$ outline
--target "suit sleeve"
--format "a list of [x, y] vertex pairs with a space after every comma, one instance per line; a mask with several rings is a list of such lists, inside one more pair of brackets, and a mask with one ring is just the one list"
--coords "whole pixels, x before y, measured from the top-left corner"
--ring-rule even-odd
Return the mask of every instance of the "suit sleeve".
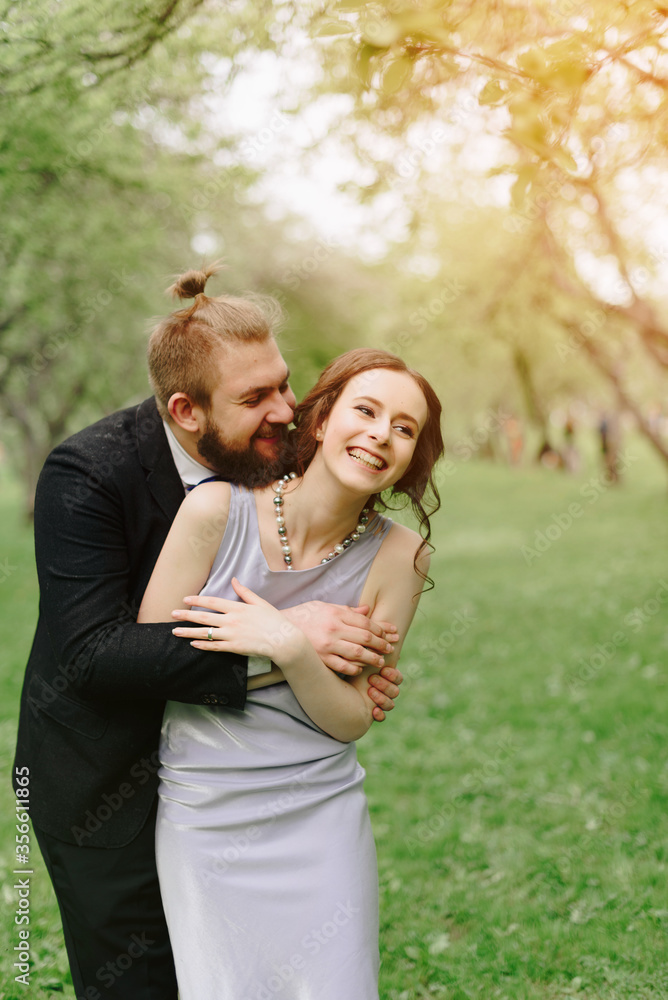
[[[116, 469], [113, 475], [92, 474], [86, 460], [74, 449], [62, 446], [48, 458], [38, 484], [35, 506], [35, 550], [40, 589], [40, 618], [69, 691], [85, 699], [122, 701], [127, 699], [170, 700], [196, 704], [220, 704], [241, 709], [246, 697], [247, 658], [240, 655], [202, 652], [172, 635], [172, 624], [136, 624], [137, 588], [132, 586], [129, 547], [133, 534], [117, 481], [123, 470]], [[153, 567], [145, 566], [147, 582]]]

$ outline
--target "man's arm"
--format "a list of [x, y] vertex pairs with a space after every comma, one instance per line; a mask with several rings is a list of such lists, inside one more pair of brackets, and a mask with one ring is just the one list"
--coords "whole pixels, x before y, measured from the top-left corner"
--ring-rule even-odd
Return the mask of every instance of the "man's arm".
[[305, 633], [325, 664], [336, 672], [354, 676], [365, 666], [380, 668], [384, 665], [384, 656], [392, 652], [394, 643], [400, 638], [393, 623], [376, 621], [368, 617], [369, 605], [354, 608], [315, 600], [283, 610], [284, 616]]
[[[78, 448], [63, 445], [50, 456], [40, 477], [35, 504], [36, 559], [40, 586], [40, 613], [48, 631], [50, 644], [70, 692], [86, 698], [121, 700], [132, 698], [181, 701], [198, 704], [215, 694], [220, 703], [243, 708], [246, 685], [246, 657], [231, 654], [213, 659], [174, 639], [169, 624], [136, 624], [132, 597], [130, 545], [149, 546], [146, 538], [138, 537], [128, 519], [141, 513], [125, 511], [117, 480], [123, 469], [104, 477], [101, 457], [96, 467]], [[161, 543], [155, 523], [150, 551], [156, 553]], [[144, 503], [144, 517], [149, 507]]]
[[[273, 680], [287, 680], [304, 710], [315, 723], [336, 739], [346, 742], [360, 738], [371, 726], [376, 705], [368, 693], [368, 677], [373, 668], [369, 667], [355, 678], [342, 678], [325, 666], [303, 631], [286, 619], [285, 615], [234, 579], [234, 589], [244, 603], [219, 599], [218, 607], [223, 613], [224, 624], [220, 627], [217, 614], [196, 611], [199, 621], [219, 630], [211, 643], [200, 635], [193, 644], [200, 649], [209, 645], [218, 650], [241, 649], [270, 657], [279, 668]], [[416, 533], [399, 525], [394, 525], [382, 547], [383, 556], [370, 574], [363, 596], [371, 601], [378, 616], [391, 618], [399, 623], [402, 635], [406, 634], [416, 610], [423, 580], [412, 564], [420, 538]], [[428, 554], [423, 553], [418, 567], [424, 574], [428, 567]], [[400, 646], [399, 642], [390, 657], [394, 665], [398, 659]], [[181, 629], [182, 634], [192, 635], [194, 630]]]
[[403, 678], [401, 672], [385, 658], [391, 655], [400, 637], [393, 623], [369, 617], [370, 606], [364, 605], [355, 608], [315, 601], [283, 610], [284, 615], [305, 633], [325, 665], [336, 672], [354, 677], [370, 666], [374, 671], [365, 670], [369, 686], [368, 694], [376, 703], [373, 712], [374, 721], [384, 721], [385, 713], [393, 709]]

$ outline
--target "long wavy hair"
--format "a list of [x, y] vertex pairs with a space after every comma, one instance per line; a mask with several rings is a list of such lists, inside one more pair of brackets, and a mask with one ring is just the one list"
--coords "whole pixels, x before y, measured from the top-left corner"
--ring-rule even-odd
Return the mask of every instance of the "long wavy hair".
[[[363, 373], [381, 369], [406, 373], [416, 382], [425, 397], [428, 413], [426, 422], [419, 435], [411, 462], [402, 477], [383, 494], [375, 494], [370, 497], [370, 503], [375, 510], [397, 509], [409, 503], [418, 522], [422, 542], [415, 555], [414, 565], [419, 575], [433, 588], [433, 581], [416, 567], [418, 558], [425, 546], [434, 549], [430, 542], [431, 534], [430, 516], [440, 508], [440, 498], [433, 474], [435, 464], [442, 455], [444, 448], [440, 424], [442, 407], [437, 395], [425, 377], [407, 365], [399, 356], [384, 350], [369, 348], [360, 348], [344, 353], [328, 364], [316, 383], [296, 409], [294, 419], [295, 428], [291, 433], [290, 447], [292, 467], [302, 476], [317, 451], [316, 431], [328, 415], [350, 379]], [[396, 507], [390, 505], [395, 498], [400, 500]]]

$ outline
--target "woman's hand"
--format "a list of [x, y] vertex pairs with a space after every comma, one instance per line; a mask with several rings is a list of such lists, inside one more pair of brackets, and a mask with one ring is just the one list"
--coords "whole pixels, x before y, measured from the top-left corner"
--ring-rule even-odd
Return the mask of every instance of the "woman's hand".
[[234, 652], [239, 654], [265, 656], [281, 667], [298, 657], [308, 643], [307, 637], [278, 610], [233, 578], [231, 582], [235, 591], [244, 603], [220, 598], [201, 596], [186, 597], [183, 603], [196, 605], [200, 608], [210, 608], [210, 612], [198, 610], [172, 612], [173, 617], [209, 627], [203, 628], [190, 628], [178, 627], [173, 630], [174, 635], [192, 639], [191, 645], [199, 649], [214, 651]]

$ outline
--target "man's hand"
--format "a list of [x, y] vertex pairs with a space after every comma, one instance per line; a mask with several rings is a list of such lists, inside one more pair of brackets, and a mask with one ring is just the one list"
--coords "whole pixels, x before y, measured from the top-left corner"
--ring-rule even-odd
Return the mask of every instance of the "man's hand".
[[385, 720], [385, 713], [394, 708], [394, 701], [400, 693], [399, 686], [403, 681], [403, 675], [396, 667], [384, 666], [378, 675], [371, 675], [368, 679], [369, 683], [368, 694], [376, 703], [372, 713], [375, 721], [381, 722]]
[[403, 677], [397, 668], [384, 665], [383, 655], [393, 652], [393, 645], [399, 638], [396, 627], [388, 622], [375, 622], [368, 617], [369, 606], [353, 608], [313, 601], [283, 611], [284, 615], [304, 632], [324, 663], [338, 673], [355, 676], [365, 667], [372, 666], [380, 668], [379, 673], [369, 676], [369, 696], [377, 703], [372, 713], [375, 720], [381, 722], [386, 718], [385, 713], [393, 709]]
[[380, 668], [384, 666], [383, 655], [393, 652], [393, 645], [399, 638], [395, 626], [387, 622], [375, 622], [368, 617], [369, 606], [353, 608], [316, 601], [310, 602], [283, 610], [282, 614], [303, 631], [326, 666], [338, 673], [356, 677], [363, 667], [371, 666]]
[[[384, 665], [383, 654], [390, 654], [399, 637], [395, 626], [388, 622], [375, 622], [368, 617], [369, 606], [360, 606], [355, 608], [314, 601], [281, 611], [282, 615], [305, 634], [326, 666], [338, 673], [356, 677], [364, 667], [378, 667], [379, 673], [370, 675], [368, 693], [377, 705], [373, 710], [374, 720], [381, 722], [386, 718], [385, 713], [393, 709], [403, 677], [397, 668]], [[219, 598], [205, 598], [201, 595], [189, 601], [210, 608], [208, 612], [176, 610], [171, 613], [173, 617], [185, 622], [211, 625], [215, 628], [224, 626], [226, 615], [221, 611], [231, 603]], [[206, 638], [207, 628], [194, 629], [180, 629], [175, 633], [197, 641]], [[215, 652], [220, 648], [218, 643], [206, 640], [199, 648]]]

